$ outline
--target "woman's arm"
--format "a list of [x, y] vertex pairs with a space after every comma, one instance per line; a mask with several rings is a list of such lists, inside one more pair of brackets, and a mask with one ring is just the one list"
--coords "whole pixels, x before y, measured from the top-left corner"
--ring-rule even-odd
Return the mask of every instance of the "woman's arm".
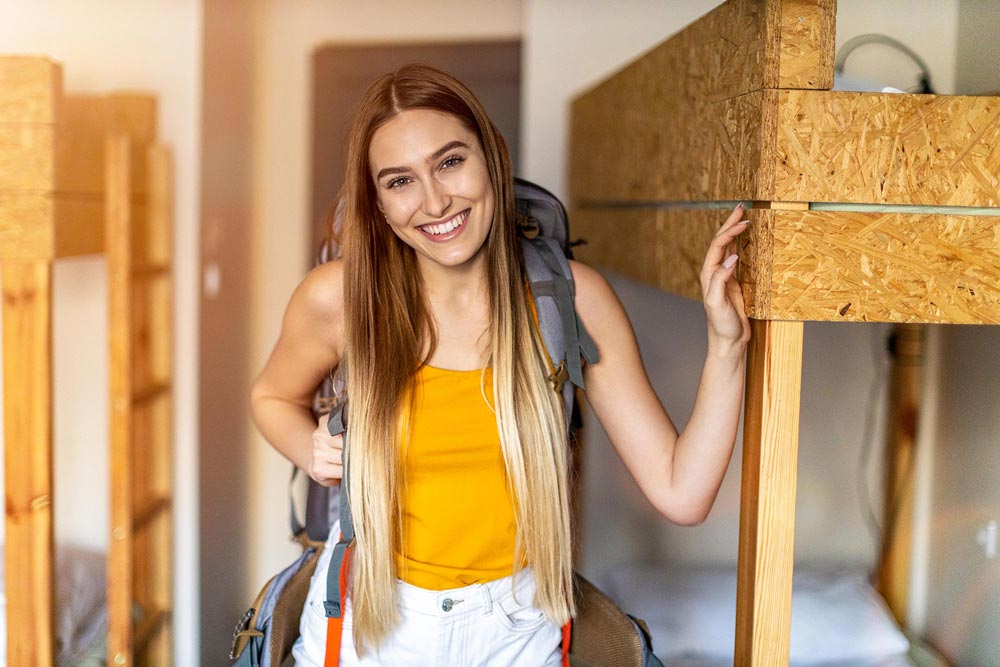
[[339, 363], [342, 348], [343, 278], [342, 262], [335, 260], [312, 269], [294, 292], [284, 314], [280, 336], [265, 365], [252, 384], [250, 398], [252, 419], [264, 438], [282, 454], [320, 483], [329, 484], [340, 478], [333, 475], [340, 462], [336, 451], [325, 457], [317, 449], [314, 433], [318, 427], [311, 410], [314, 392], [325, 376]]
[[701, 275], [704, 302], [708, 321], [708, 351], [691, 419], [680, 436], [648, 380], [628, 316], [608, 282], [593, 268], [571, 261], [576, 288], [576, 306], [580, 317], [598, 347], [600, 363], [583, 367], [587, 400], [643, 493], [664, 516], [680, 525], [697, 525], [706, 519], [721, 485], [733, 451], [743, 391], [745, 350], [750, 334], [749, 322], [745, 316], [741, 289], [733, 274], [736, 263], [724, 266], [734, 239], [748, 226], [740, 221], [743, 207], [738, 207], [720, 229], [707, 252]]

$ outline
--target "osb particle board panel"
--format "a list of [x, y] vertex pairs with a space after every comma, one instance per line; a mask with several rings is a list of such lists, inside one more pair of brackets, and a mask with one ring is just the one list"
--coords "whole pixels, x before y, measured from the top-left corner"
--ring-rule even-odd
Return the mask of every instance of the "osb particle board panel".
[[572, 239], [583, 238], [588, 242], [573, 248], [575, 258], [590, 265], [610, 270], [628, 278], [695, 300], [702, 299], [699, 275], [705, 255], [713, 237], [728, 216], [729, 211], [706, 209], [651, 208], [617, 208], [591, 209], [574, 209], [570, 214]]
[[765, 152], [773, 149], [774, 141], [763, 139], [775, 135], [776, 91], [759, 91], [729, 100], [710, 102], [678, 98], [665, 89], [643, 93], [636, 88], [624, 87], [611, 96], [575, 105], [571, 129], [570, 187], [572, 201], [577, 205], [606, 202], [628, 202], [638, 204], [661, 201], [689, 201], [743, 199], [770, 200], [773, 171], [761, 167], [774, 159]]
[[821, 91], [780, 91], [773, 199], [798, 201], [937, 205], [1000, 207], [1000, 97], [917, 95]]
[[[1000, 217], [979, 216], [801, 211], [754, 211], [752, 216], [759, 233], [747, 249], [743, 262], [746, 275], [744, 290], [749, 316], [761, 319], [790, 320], [922, 322], [976, 324], [981, 323], [1000, 324]], [[768, 231], [773, 245], [767, 248]]]
[[570, 187], [576, 201], [670, 201], [741, 198], [769, 199], [771, 171], [759, 168], [772, 157], [760, 153], [773, 147], [775, 99], [772, 89], [782, 86], [801, 88], [829, 87], [832, 83], [834, 2], [826, 0], [730, 0], [645, 54], [574, 101], [572, 110]]
[[35, 123], [48, 124], [55, 123], [58, 113], [59, 101], [62, 95], [62, 66], [46, 58], [35, 56], [1, 56], [0, 61], [0, 123]]

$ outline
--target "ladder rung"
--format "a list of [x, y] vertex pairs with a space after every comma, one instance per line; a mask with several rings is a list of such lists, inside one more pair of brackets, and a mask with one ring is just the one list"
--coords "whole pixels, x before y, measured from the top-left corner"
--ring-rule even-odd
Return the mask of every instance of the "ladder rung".
[[143, 650], [153, 637], [165, 624], [171, 615], [169, 610], [156, 610], [147, 617], [136, 629], [135, 635], [134, 650], [137, 653]]
[[132, 277], [138, 279], [145, 279], [169, 275], [172, 268], [171, 264], [167, 263], [155, 263], [153, 264], [148, 264], [137, 267], [132, 270]]
[[171, 498], [166, 496], [161, 496], [156, 498], [135, 513], [133, 519], [133, 531], [139, 530], [157, 516], [162, 513], [169, 510], [171, 506]]
[[167, 382], [158, 382], [139, 391], [133, 394], [132, 402], [133, 406], [141, 404], [156, 398], [170, 391], [171, 384]]

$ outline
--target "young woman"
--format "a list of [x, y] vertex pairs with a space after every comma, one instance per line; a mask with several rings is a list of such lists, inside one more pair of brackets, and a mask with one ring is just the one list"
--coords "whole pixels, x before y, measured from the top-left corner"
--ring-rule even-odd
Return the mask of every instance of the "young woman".
[[[317, 427], [309, 412], [315, 388], [346, 357], [351, 436], [350, 497], [356, 539], [340, 654], [341, 665], [560, 665], [560, 627], [574, 614], [566, 439], [561, 398], [547, 382], [547, 361], [530, 300], [515, 222], [511, 166], [503, 139], [473, 95], [458, 80], [427, 66], [407, 66], [374, 82], [359, 108], [350, 134], [343, 202], [342, 258], [314, 268], [295, 290], [285, 313], [280, 338], [252, 389], [252, 415], [265, 438], [321, 485], [340, 482], [342, 436], [329, 437], [324, 416]], [[735, 273], [734, 241], [747, 226], [739, 206], [722, 225], [708, 249], [700, 275], [709, 330], [708, 352], [692, 417], [679, 435], [648, 381], [626, 312], [600, 272], [570, 261], [576, 288], [575, 308], [598, 348], [600, 361], [583, 369], [588, 402], [646, 497], [669, 520], [688, 526], [703, 522], [713, 503], [732, 454], [742, 394], [745, 350], [750, 330]], [[323, 613], [327, 562], [340, 529], [335, 525], [316, 569], [294, 651], [298, 666], [322, 666], [327, 622]]]

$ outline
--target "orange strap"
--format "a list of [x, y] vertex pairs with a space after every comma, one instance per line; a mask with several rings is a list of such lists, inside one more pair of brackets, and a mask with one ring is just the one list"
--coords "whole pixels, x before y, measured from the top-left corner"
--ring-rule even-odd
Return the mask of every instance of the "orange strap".
[[570, 620], [562, 627], [562, 667], [570, 667], [569, 654], [571, 640], [572, 624], [572, 620]]
[[340, 617], [328, 617], [324, 667], [338, 667], [339, 663], [341, 642], [343, 629], [343, 618], [346, 609], [345, 605], [347, 585], [347, 574], [353, 549], [350, 545], [345, 551], [339, 574], [340, 592]]

